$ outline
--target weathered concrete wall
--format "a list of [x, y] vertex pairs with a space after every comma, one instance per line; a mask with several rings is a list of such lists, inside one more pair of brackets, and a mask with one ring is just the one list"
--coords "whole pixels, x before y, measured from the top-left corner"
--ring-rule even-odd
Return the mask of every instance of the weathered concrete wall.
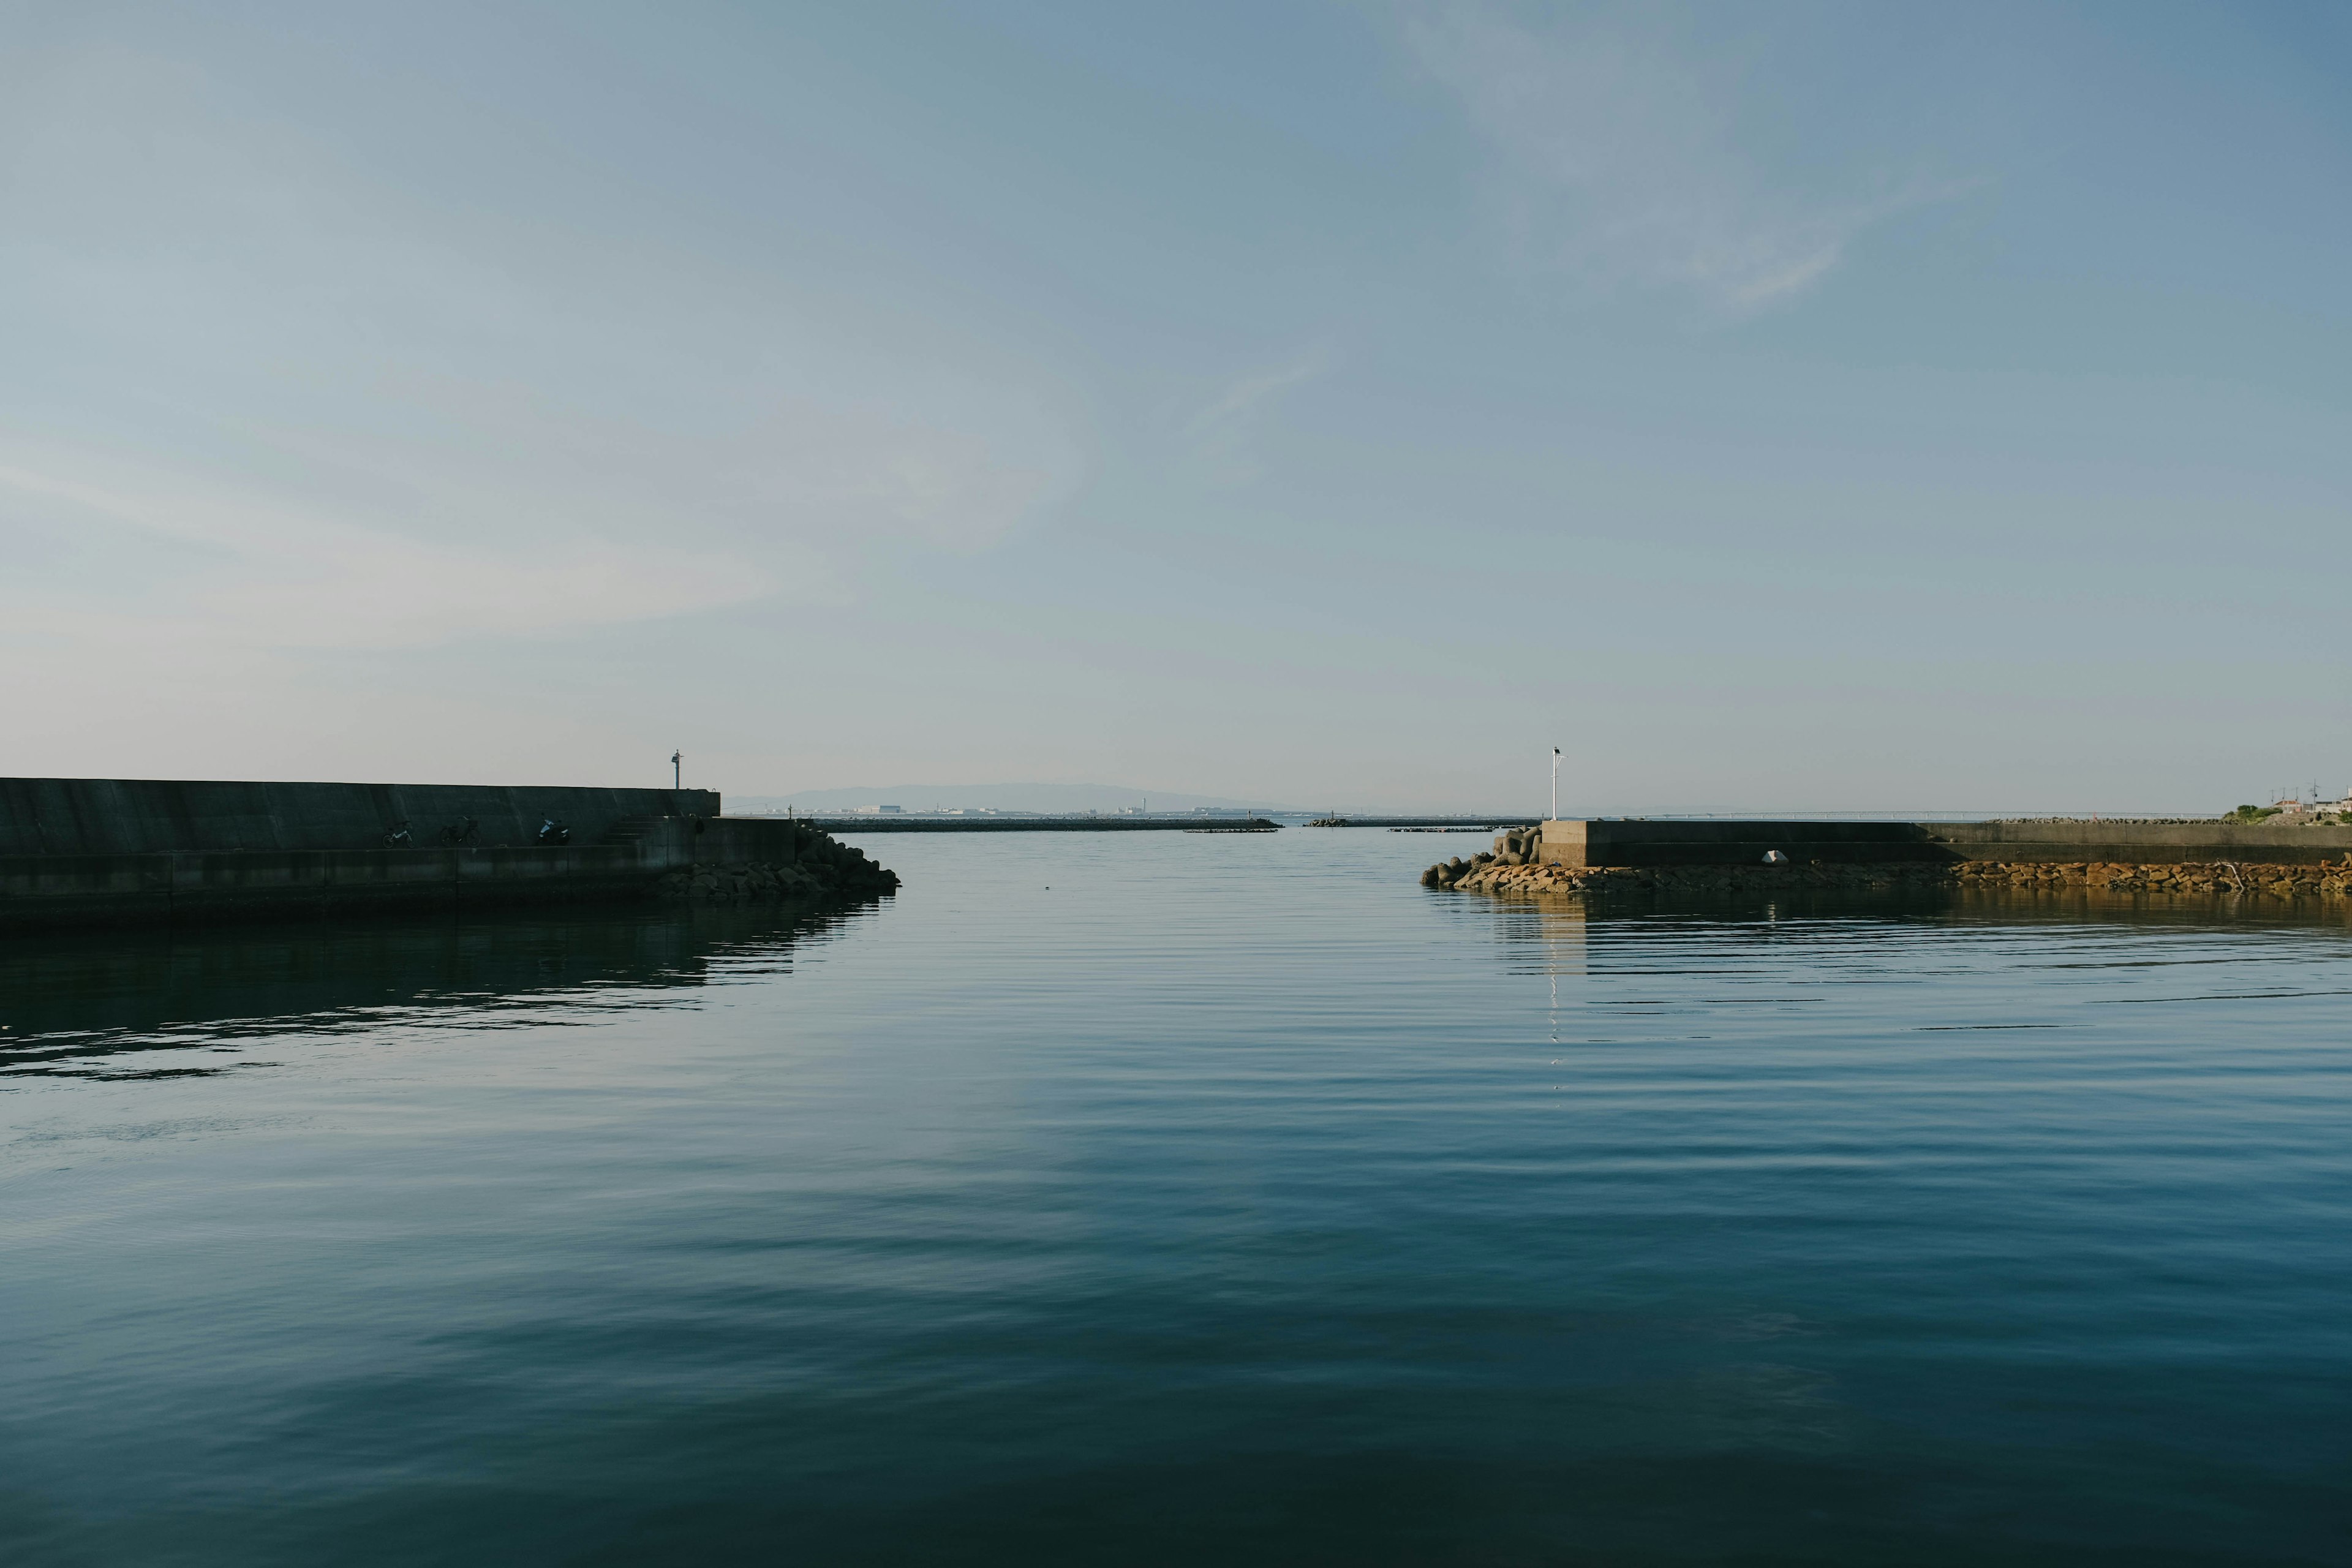
[[2072, 821], [2032, 821], [1927, 825], [1932, 842], [1950, 849], [1958, 860], [1992, 862], [2173, 864], [2235, 861], [2270, 865], [2308, 865], [2341, 861], [2352, 854], [2352, 827], [2250, 826], [2218, 822], [2120, 824]]
[[677, 816], [717, 816], [721, 802], [715, 791], [317, 783], [0, 778], [0, 856], [206, 854], [260, 851], [354, 851], [382, 849], [385, 835], [404, 820], [417, 847], [436, 847], [440, 831], [471, 818], [478, 825], [475, 843], [484, 847], [531, 845], [543, 820], [552, 818], [572, 826], [572, 846], [595, 845], [623, 823]]
[[641, 890], [659, 869], [639, 847], [347, 851], [264, 851], [218, 855], [132, 855], [0, 858], [0, 926], [16, 927], [109, 921], [163, 921], [307, 911], [323, 914], [396, 905], [511, 902], [608, 896]]
[[1540, 859], [1570, 867], [1715, 865], [1760, 862], [1769, 851], [1779, 850], [1792, 860], [1866, 863], [1949, 860], [1958, 858], [1948, 847], [1933, 843], [1920, 825], [1903, 823], [1837, 823], [1752, 821], [1550, 820], [1541, 825]]
[[331, 915], [371, 909], [533, 902], [645, 895], [666, 871], [692, 862], [696, 839], [688, 820], [641, 824], [629, 842], [588, 845], [474, 847], [0, 856], [0, 928], [21, 930], [97, 922], [182, 922], [269, 916]]
[[[374, 909], [430, 908], [651, 896], [675, 881], [710, 868], [803, 868], [791, 883], [813, 897], [850, 896], [897, 880], [803, 821], [722, 818], [716, 793], [576, 789], [478, 789], [464, 786], [204, 784], [111, 781], [0, 780], [0, 844], [76, 845], [75, 849], [0, 854], [0, 928], [20, 930], [98, 922], [196, 922], [247, 917], [328, 915]], [[436, 844], [438, 827], [471, 816], [479, 824], [478, 843]], [[572, 842], [553, 847], [532, 842], [548, 816], [572, 826]], [[414, 845], [385, 847], [386, 829], [407, 819]]]
[[793, 820], [766, 817], [716, 817], [699, 824], [689, 858], [696, 863], [752, 863], [789, 865], [800, 862], [802, 847], [812, 841], [820, 830], [805, 820]]
[[[544, 787], [0, 778], [0, 926], [16, 929], [100, 921], [190, 921], [261, 915], [329, 914], [362, 909], [555, 900], [646, 894], [665, 872], [694, 861], [696, 816], [715, 816], [721, 803], [715, 792]], [[551, 817], [572, 829], [568, 844], [538, 845], [539, 827]], [[470, 818], [475, 828], [462, 844], [439, 840]], [[385, 835], [405, 822], [410, 845], [387, 847]]]
[[1776, 849], [1796, 863], [1868, 864], [1995, 862], [2169, 864], [2235, 861], [2312, 865], [2352, 857], [2352, 828], [2253, 826], [2211, 823], [1991, 822], [1956, 824], [1873, 822], [1594, 820], [1548, 821], [1541, 826], [1539, 858], [1572, 868], [1754, 864]]

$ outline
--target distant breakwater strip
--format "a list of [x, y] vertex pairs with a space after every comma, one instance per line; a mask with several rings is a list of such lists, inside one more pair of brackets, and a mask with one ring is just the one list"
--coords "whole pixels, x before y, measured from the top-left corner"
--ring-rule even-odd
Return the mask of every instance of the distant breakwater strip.
[[[1186, 832], [1277, 832], [1285, 824], [1265, 816], [1035, 815], [1023, 816], [988, 814], [815, 814], [794, 818], [832, 833], [1057, 832], [1181, 831]], [[1494, 831], [1500, 828], [1533, 826], [1537, 819], [1526, 814], [1325, 817], [1306, 824], [1309, 826], [1380, 828], [1399, 831]]]
[[1222, 832], [1274, 832], [1283, 825], [1266, 817], [1219, 816], [1178, 817], [1118, 816], [884, 816], [877, 815], [815, 816], [793, 818], [828, 833], [1118, 832], [1150, 831]]

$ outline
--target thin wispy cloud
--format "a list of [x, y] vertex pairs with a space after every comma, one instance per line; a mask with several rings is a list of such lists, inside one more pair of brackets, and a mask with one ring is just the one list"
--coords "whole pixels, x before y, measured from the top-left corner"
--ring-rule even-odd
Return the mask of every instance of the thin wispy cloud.
[[1656, 26], [1612, 23], [1580, 12], [1539, 27], [1490, 5], [1467, 0], [1408, 12], [1402, 34], [1420, 64], [1449, 89], [1496, 155], [1495, 193], [1516, 239], [1538, 263], [1559, 266], [1597, 288], [1628, 286], [1682, 290], [1713, 309], [1737, 312], [1767, 307], [1798, 296], [1839, 268], [1855, 239], [1879, 221], [1959, 189], [1906, 174], [1864, 191], [1827, 194], [1783, 181], [1754, 155], [1737, 121], [1746, 85], [1735, 69], [1696, 64]]
[[1283, 361], [1255, 369], [1235, 379], [1183, 421], [1182, 431], [1195, 463], [1219, 483], [1243, 483], [1257, 477], [1264, 468], [1254, 449], [1254, 437], [1263, 419], [1284, 395], [1327, 374], [1331, 361], [1327, 349], [1317, 347]]
[[16, 637], [74, 644], [152, 646], [187, 653], [206, 643], [254, 647], [379, 648], [425, 646], [474, 637], [543, 635], [662, 617], [766, 596], [779, 585], [767, 570], [728, 554], [592, 541], [555, 551], [404, 537], [295, 510], [267, 498], [222, 490], [184, 475], [154, 489], [0, 464], [0, 513], [21, 525], [37, 516], [60, 531], [116, 530], [125, 536], [114, 549], [132, 559], [168, 549], [179, 563], [152, 596], [117, 593], [82, 596], [53, 582], [29, 582], [25, 593], [0, 592]]

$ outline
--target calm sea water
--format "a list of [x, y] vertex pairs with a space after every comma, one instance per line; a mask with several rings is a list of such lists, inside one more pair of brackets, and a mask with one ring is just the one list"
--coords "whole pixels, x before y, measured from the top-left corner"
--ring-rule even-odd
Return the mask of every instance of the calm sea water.
[[822, 921], [649, 912], [5, 943], [0, 965], [0, 1558], [13, 1564], [704, 1563], [2347, 1563], [2352, 1553], [2352, 938], [2339, 918], [2016, 902], [1540, 908], [1419, 889], [1414, 873], [1467, 839], [1296, 828], [1275, 836], [877, 837], [867, 846], [908, 879], [895, 901]]

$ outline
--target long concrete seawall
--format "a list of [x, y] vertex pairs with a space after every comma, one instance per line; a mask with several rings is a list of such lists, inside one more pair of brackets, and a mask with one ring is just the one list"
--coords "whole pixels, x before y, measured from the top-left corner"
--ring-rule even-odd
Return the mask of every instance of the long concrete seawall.
[[[373, 908], [425, 907], [646, 896], [669, 874], [713, 865], [798, 865], [814, 836], [807, 826], [777, 820], [723, 818], [717, 792], [548, 787], [0, 778], [0, 928], [22, 929], [89, 922], [173, 921], [343, 912]], [[550, 819], [570, 828], [568, 843], [541, 843], [540, 829]]]
[[549, 818], [570, 826], [572, 845], [599, 844], [624, 822], [720, 815], [720, 796], [711, 791], [377, 784], [0, 778], [0, 856], [371, 850], [385, 847], [385, 837], [407, 824], [415, 847], [436, 847], [446, 829], [457, 837], [471, 821], [470, 843], [482, 847], [530, 846]]

